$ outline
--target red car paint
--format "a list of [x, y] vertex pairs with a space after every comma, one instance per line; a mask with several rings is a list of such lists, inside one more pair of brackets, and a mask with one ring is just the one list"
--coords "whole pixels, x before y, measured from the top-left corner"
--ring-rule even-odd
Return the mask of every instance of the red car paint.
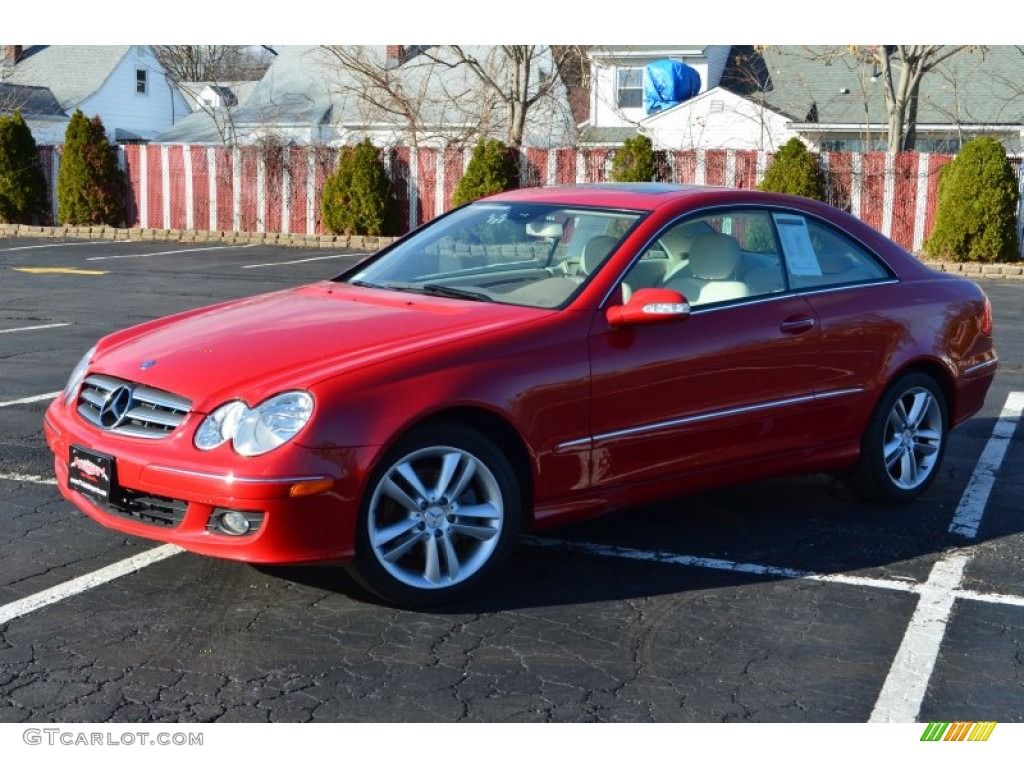
[[[347, 562], [357, 554], [357, 520], [372, 471], [401, 436], [432, 418], [465, 423], [494, 440], [509, 457], [527, 500], [527, 527], [537, 528], [717, 485], [793, 473], [846, 470], [857, 462], [868, 421], [889, 384], [909, 369], [927, 371], [947, 396], [950, 427], [978, 412], [994, 375], [996, 359], [982, 290], [966, 280], [933, 271], [867, 226], [833, 207], [802, 199], [738, 190], [658, 186], [601, 185], [522, 190], [487, 199], [486, 204], [518, 203], [633, 212], [635, 221], [614, 250], [565, 306], [544, 307], [473, 301], [330, 281], [165, 318], [111, 335], [100, 342], [88, 370], [186, 397], [192, 407], [182, 423], [162, 440], [117, 435], [86, 422], [59, 396], [46, 412], [45, 431], [62, 493], [89, 516], [109, 527], [209, 555], [259, 563]], [[683, 217], [749, 211], [798, 213], [844, 234], [878, 261], [887, 276], [864, 283], [797, 290], [692, 308], [688, 317], [652, 324], [612, 324], [605, 312], [623, 303], [622, 276], [662, 229]], [[225, 401], [242, 400], [251, 406], [285, 390], [307, 390], [316, 401], [313, 419], [289, 442], [258, 457], [242, 457], [227, 443], [206, 452], [192, 442], [202, 420]], [[168, 528], [109, 512], [68, 486], [68, 458], [72, 444], [115, 459], [117, 486], [188, 504], [180, 524]], [[214, 509], [264, 512], [264, 521], [256, 533], [232, 537], [207, 529]], [[330, 488], [303, 495], [302, 484], [327, 480]], [[429, 232], [437, 221], [398, 243]]]

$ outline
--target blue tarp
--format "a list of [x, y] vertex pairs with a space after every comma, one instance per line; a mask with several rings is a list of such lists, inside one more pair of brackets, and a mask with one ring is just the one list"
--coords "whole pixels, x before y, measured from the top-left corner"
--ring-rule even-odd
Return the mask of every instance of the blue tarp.
[[645, 71], [643, 91], [643, 104], [645, 112], [649, 115], [676, 105], [700, 93], [701, 84], [700, 77], [696, 70], [681, 62], [665, 59], [652, 62], [646, 66]]

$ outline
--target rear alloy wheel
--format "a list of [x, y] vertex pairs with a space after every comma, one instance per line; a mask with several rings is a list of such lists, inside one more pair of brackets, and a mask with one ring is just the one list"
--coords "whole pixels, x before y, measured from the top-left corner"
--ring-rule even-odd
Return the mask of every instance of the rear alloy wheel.
[[944, 453], [947, 433], [947, 402], [941, 389], [929, 375], [911, 372], [897, 380], [886, 392], [872, 416], [862, 441], [861, 456], [849, 479], [852, 488], [867, 498], [882, 501], [911, 501], [925, 491], [936, 475]]
[[398, 443], [371, 478], [358, 525], [355, 575], [360, 582], [384, 600], [409, 605], [431, 605], [458, 599], [479, 588], [507, 559], [522, 519], [522, 502], [517, 479], [507, 457], [492, 443], [476, 431], [458, 424], [435, 424], [416, 429]]

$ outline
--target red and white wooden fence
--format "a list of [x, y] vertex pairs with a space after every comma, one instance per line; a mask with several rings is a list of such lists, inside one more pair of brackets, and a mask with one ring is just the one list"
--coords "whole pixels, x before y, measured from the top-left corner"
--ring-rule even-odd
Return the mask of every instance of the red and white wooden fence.
[[[323, 234], [319, 192], [337, 157], [335, 148], [312, 146], [227, 148], [192, 145], [131, 145], [118, 148], [129, 186], [128, 226], [145, 228]], [[832, 205], [846, 209], [911, 251], [920, 251], [934, 224], [939, 169], [953, 158], [948, 155], [832, 152], [822, 155]], [[451, 198], [469, 160], [469, 151], [397, 147], [382, 150], [397, 204], [403, 232], [451, 209]], [[660, 154], [659, 176], [662, 181], [753, 188], [760, 182], [771, 156], [765, 152], [729, 150], [677, 150]], [[611, 152], [603, 149], [526, 149], [521, 153], [521, 185], [528, 186], [606, 181], [611, 165]], [[39, 147], [52, 191], [59, 163], [58, 147]]]

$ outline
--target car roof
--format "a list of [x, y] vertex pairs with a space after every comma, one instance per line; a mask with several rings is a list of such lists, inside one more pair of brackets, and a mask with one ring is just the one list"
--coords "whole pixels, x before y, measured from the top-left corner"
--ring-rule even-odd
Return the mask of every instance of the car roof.
[[578, 205], [643, 210], [653, 210], [670, 201], [674, 201], [686, 196], [708, 191], [707, 187], [652, 182], [638, 183], [594, 183], [525, 188], [497, 194], [487, 198], [487, 201], [507, 201]]
[[681, 202], [686, 207], [697, 207], [718, 203], [737, 203], [768, 204], [804, 207], [808, 201], [804, 199], [745, 189], [651, 182], [630, 183], [596, 183], [524, 188], [501, 193], [485, 198], [481, 202], [523, 202], [602, 207], [642, 211], [654, 211], [667, 205], [678, 208]]

